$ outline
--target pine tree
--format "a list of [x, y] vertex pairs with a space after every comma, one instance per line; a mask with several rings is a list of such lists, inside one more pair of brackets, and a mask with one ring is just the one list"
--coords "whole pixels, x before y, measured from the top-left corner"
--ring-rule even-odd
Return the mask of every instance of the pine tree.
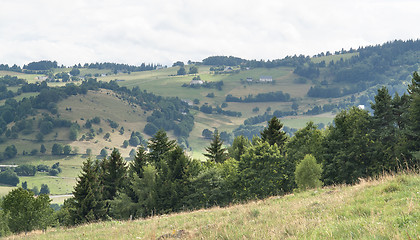
[[158, 164], [159, 161], [161, 161], [165, 154], [166, 154], [172, 150], [175, 146], [175, 140], [170, 140], [167, 136], [165, 131], [161, 129], [149, 140], [148, 148], [150, 149], [149, 158], [152, 163]]
[[136, 173], [139, 178], [142, 178], [144, 169], [145, 166], [148, 161], [148, 156], [144, 147], [142, 146], [140, 146], [137, 151], [137, 153], [133, 160], [130, 164], [130, 172], [131, 174]]
[[411, 150], [416, 151], [420, 151], [420, 75], [416, 72], [414, 72], [411, 84], [408, 86], [409, 98], [409, 116], [410, 124], [409, 128], [408, 137], [411, 142]]
[[103, 200], [112, 200], [116, 196], [117, 192], [122, 190], [126, 187], [127, 183], [127, 168], [126, 163], [121, 156], [118, 150], [114, 148], [111, 154], [108, 158], [103, 160], [101, 164], [101, 181], [103, 185], [104, 189], [103, 194]]
[[374, 110], [373, 119], [373, 126], [378, 129], [382, 129], [382, 131], [380, 132], [387, 131], [387, 132], [392, 130], [391, 129], [394, 125], [394, 117], [392, 109], [392, 99], [386, 87], [382, 87], [381, 89], [378, 89], [378, 93], [375, 97], [375, 102], [371, 104], [371, 108]]
[[75, 187], [73, 192], [74, 198], [67, 202], [72, 206], [69, 206], [69, 212], [71, 219], [71, 224], [79, 224], [83, 223], [96, 221], [101, 220], [106, 218], [106, 212], [105, 203], [103, 200], [103, 189], [100, 183], [100, 178], [99, 174], [100, 170], [100, 165], [98, 161], [94, 162], [89, 158], [83, 163], [82, 172], [78, 179]]
[[205, 149], [208, 153], [202, 154], [207, 157], [209, 161], [212, 161], [218, 163], [223, 163], [227, 158], [227, 156], [225, 152], [226, 150], [227, 149], [223, 147], [223, 142], [220, 138], [220, 136], [218, 132], [218, 130], [215, 130], [212, 141], [210, 144], [210, 146], [205, 148]]
[[277, 146], [282, 150], [287, 139], [287, 135], [283, 130], [282, 132], [283, 125], [280, 120], [276, 117], [274, 116], [268, 123], [268, 127], [264, 129], [261, 133], [261, 140], [266, 141], [271, 145], [277, 144]]

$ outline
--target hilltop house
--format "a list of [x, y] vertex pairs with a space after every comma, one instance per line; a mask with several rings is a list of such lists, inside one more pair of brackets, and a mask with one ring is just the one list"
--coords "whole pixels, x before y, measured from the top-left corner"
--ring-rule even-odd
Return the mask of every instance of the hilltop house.
[[273, 81], [272, 76], [260, 76], [260, 77], [259, 81], [262, 82], [272, 82]]
[[246, 80], [248, 82], [252, 82], [253, 80], [253, 78], [251, 77], [247, 77]]

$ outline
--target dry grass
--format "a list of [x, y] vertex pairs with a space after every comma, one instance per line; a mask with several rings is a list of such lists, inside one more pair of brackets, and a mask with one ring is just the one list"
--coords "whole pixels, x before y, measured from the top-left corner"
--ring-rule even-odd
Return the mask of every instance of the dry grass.
[[410, 173], [399, 175], [388, 175], [377, 179], [363, 180], [358, 184], [353, 186], [342, 185], [281, 196], [224, 208], [216, 207], [209, 209], [167, 215], [132, 221], [112, 221], [90, 224], [68, 229], [63, 228], [53, 229], [45, 233], [35, 232], [27, 235], [15, 236], [8, 239], [17, 239], [23, 237], [30, 239], [157, 239], [162, 236], [185, 239], [420, 239], [420, 205], [420, 177], [418, 173]]

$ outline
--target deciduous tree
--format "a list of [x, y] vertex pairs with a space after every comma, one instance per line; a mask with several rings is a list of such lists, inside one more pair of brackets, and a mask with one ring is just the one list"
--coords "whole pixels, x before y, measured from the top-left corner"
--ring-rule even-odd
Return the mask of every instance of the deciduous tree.
[[300, 190], [304, 190], [314, 188], [320, 187], [322, 186], [322, 182], [320, 181], [322, 172], [322, 168], [321, 164], [318, 164], [316, 160], [312, 155], [308, 154], [309, 155], [305, 155], [304, 159], [299, 162], [296, 167], [295, 174], [295, 180], [297, 185]]
[[4, 198], [1, 206], [3, 210], [8, 216], [8, 225], [9, 229], [13, 232], [27, 232], [31, 231], [35, 229], [45, 229], [52, 224], [53, 209], [49, 207], [50, 200], [48, 196], [44, 194], [34, 198], [33, 193], [29, 191], [25, 190], [21, 188], [17, 188], [8, 193]]

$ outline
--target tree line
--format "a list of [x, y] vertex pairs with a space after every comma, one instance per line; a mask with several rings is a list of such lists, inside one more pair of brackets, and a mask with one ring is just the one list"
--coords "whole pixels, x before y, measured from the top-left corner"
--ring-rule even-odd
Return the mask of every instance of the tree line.
[[286, 102], [291, 100], [290, 96], [288, 93], [284, 93], [281, 91], [277, 91], [275, 92], [263, 93], [259, 93], [256, 95], [250, 94], [244, 98], [240, 97], [236, 97], [230, 94], [227, 95], [225, 101], [228, 102], [279, 102]]

